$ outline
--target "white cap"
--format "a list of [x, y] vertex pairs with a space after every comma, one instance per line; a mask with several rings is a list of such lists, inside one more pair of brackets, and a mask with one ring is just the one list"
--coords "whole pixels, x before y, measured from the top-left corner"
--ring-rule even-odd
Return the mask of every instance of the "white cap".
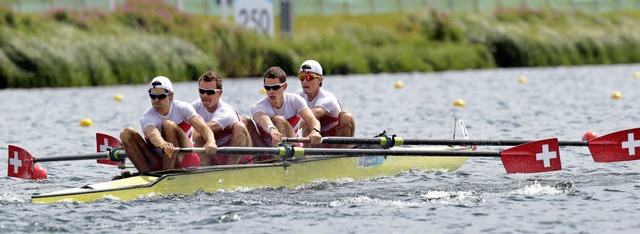
[[313, 60], [306, 60], [301, 65], [298, 73], [307, 72], [311, 72], [321, 75], [323, 74], [323, 70], [321, 66], [317, 61]]
[[[173, 92], [173, 87], [171, 82], [169, 79], [169, 78], [162, 76], [157, 76], [151, 81], [150, 85], [150, 89], [157, 88], [162, 88], [167, 90], [171, 92]], [[157, 82], [161, 84], [159, 84], [153, 85]]]

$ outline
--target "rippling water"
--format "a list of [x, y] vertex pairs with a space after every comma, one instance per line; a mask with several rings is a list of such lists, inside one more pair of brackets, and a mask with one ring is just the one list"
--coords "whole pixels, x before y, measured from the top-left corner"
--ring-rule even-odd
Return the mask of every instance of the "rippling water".
[[[127, 202], [106, 199], [91, 203], [31, 204], [31, 194], [74, 187], [107, 180], [119, 172], [111, 167], [96, 164], [92, 161], [56, 162], [45, 163], [50, 179], [43, 181], [28, 181], [5, 177], [0, 178], [0, 232], [57, 232], [107, 233], [124, 231], [145, 232], [165, 232], [298, 233], [368, 233], [579, 233], [638, 233], [640, 225], [634, 218], [640, 214], [639, 162], [595, 163], [585, 147], [561, 147], [563, 171], [539, 174], [511, 175], [506, 173], [498, 158], [470, 158], [463, 167], [455, 172], [411, 171], [390, 178], [334, 183], [319, 181], [296, 189], [262, 188], [196, 194], [192, 196], [150, 196]], [[464, 119], [472, 139], [528, 139], [557, 137], [561, 140], [578, 140], [589, 130], [601, 134], [640, 126], [638, 111], [640, 79], [633, 78], [633, 73], [640, 70], [640, 65], [600, 66], [464, 71], [421, 74], [384, 74], [353, 76], [328, 76], [323, 86], [338, 95], [357, 120], [357, 136], [368, 138], [384, 130], [406, 138], [451, 138], [454, 118]], [[127, 125], [139, 128], [138, 118], [149, 105], [145, 84], [128, 86], [85, 88], [0, 90], [0, 155], [7, 155], [7, 144], [22, 146], [36, 157], [88, 153], [95, 151], [94, 135], [97, 131], [115, 135]], [[263, 96], [260, 92], [261, 79], [225, 80], [223, 98], [247, 116], [252, 104]], [[174, 84], [177, 99], [191, 101], [197, 97], [196, 82]], [[92, 118], [96, 125], [86, 128], [79, 126], [79, 120], [86, 117]], [[452, 106], [455, 99], [463, 99], [468, 105], [463, 108]], [[300, 87], [298, 80], [290, 80], [289, 93]], [[403, 81], [405, 89], [393, 89], [395, 81]], [[611, 99], [613, 91], [621, 91], [623, 99]], [[126, 100], [118, 102], [111, 97], [120, 92]], [[528, 82], [524, 84], [518, 82], [519, 76], [527, 76]], [[0, 171], [7, 171], [7, 163], [1, 163]], [[480, 147], [485, 151], [500, 148]]]

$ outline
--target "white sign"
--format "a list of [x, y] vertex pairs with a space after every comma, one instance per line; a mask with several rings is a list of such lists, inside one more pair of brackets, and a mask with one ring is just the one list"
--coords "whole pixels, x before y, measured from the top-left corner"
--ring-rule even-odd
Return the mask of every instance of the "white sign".
[[265, 34], [270, 35], [274, 35], [274, 17], [273, 13], [274, 5], [274, 0], [234, 0], [234, 10], [235, 20], [236, 24], [238, 24], [250, 29], [254, 29]]

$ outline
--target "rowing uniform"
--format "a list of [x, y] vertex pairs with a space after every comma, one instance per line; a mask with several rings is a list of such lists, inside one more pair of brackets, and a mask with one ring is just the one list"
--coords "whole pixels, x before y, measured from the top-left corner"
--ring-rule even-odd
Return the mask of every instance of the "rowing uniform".
[[335, 136], [337, 132], [338, 125], [339, 115], [342, 110], [342, 108], [336, 96], [332, 93], [321, 88], [318, 94], [313, 100], [309, 101], [307, 94], [304, 93], [302, 89], [296, 91], [296, 94], [301, 96], [306, 102], [309, 108], [319, 107], [325, 110], [326, 114], [319, 119], [321, 126], [321, 136]]
[[[215, 133], [214, 136], [216, 140], [216, 145], [219, 147], [230, 146], [232, 137], [232, 125], [241, 121], [240, 116], [236, 110], [229, 104], [221, 100], [219, 100], [216, 108], [213, 113], [208, 111], [200, 99], [198, 99], [190, 103], [204, 120], [207, 123], [212, 121], [216, 123], [221, 127], [222, 131]], [[228, 156], [217, 154], [213, 157], [212, 165], [222, 165], [227, 164]], [[242, 162], [251, 160], [251, 156], [247, 156], [240, 161]]]
[[[176, 100], [172, 100], [170, 110], [167, 115], [160, 115], [152, 106], [147, 110], [140, 119], [140, 124], [143, 129], [149, 126], [155, 126], [162, 134], [162, 122], [165, 120], [169, 120], [174, 122], [184, 131], [188, 138], [191, 138], [192, 132], [191, 125], [187, 122], [191, 118], [198, 115], [193, 107], [187, 102]], [[184, 167], [199, 166], [200, 162], [199, 157], [194, 153], [188, 153], [180, 164], [176, 165], [176, 167]], [[162, 159], [160, 162], [154, 169], [162, 169]], [[156, 150], [156, 152], [159, 152], [158, 156], [162, 156], [162, 150]], [[148, 142], [150, 140], [144, 139]]]
[[[302, 97], [298, 95], [288, 93], [284, 93], [284, 101], [282, 107], [278, 109], [273, 108], [269, 102], [268, 96], [259, 101], [251, 108], [251, 112], [252, 116], [259, 112], [261, 112], [272, 118], [277, 115], [282, 116], [286, 119], [293, 128], [294, 134], [298, 135], [298, 131], [300, 126], [301, 117], [299, 115], [300, 112], [308, 108], [306, 103]], [[262, 137], [267, 145], [271, 146], [271, 138], [270, 134], [265, 131], [262, 126], [257, 126], [259, 133]]]

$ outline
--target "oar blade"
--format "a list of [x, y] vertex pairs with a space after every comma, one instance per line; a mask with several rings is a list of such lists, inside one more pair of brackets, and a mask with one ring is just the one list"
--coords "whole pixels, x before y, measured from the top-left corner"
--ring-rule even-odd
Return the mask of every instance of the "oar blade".
[[613, 162], [637, 160], [640, 159], [640, 128], [634, 128], [611, 133], [594, 139], [588, 142], [588, 147], [595, 162]]
[[23, 149], [17, 146], [9, 145], [8, 150], [8, 176], [13, 177], [27, 179], [34, 179], [34, 163], [35, 159], [30, 153]]
[[500, 156], [507, 173], [533, 173], [554, 171], [561, 170], [561, 163], [559, 151], [558, 140], [557, 138], [553, 138], [531, 142], [519, 145], [505, 150], [500, 153]]
[[[120, 140], [114, 137], [107, 134], [100, 133], [96, 133], [96, 146], [97, 152], [105, 152], [111, 149], [117, 148], [121, 148], [122, 144]], [[104, 158], [106, 159], [97, 159], [97, 163], [111, 165], [122, 166], [123, 162], [118, 161], [114, 161]]]

